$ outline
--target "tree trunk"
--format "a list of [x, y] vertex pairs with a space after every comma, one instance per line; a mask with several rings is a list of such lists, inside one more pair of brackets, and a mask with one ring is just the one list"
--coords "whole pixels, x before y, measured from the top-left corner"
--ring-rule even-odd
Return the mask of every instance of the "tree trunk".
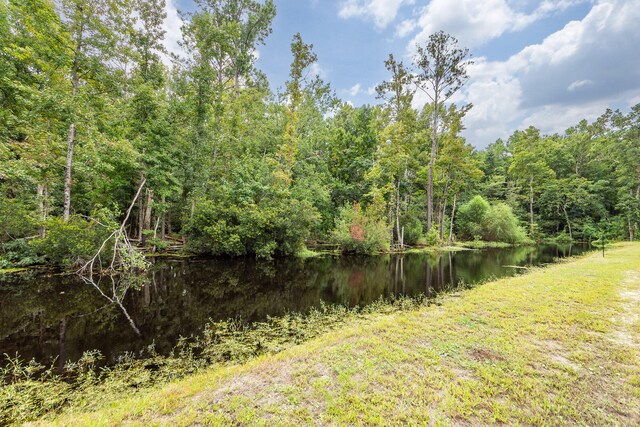
[[37, 189], [37, 199], [38, 199], [40, 215], [42, 223], [39, 230], [39, 237], [43, 239], [46, 237], [46, 229], [44, 224], [48, 217], [49, 206], [48, 203], [48, 188], [47, 184], [38, 184]]
[[456, 208], [456, 204], [457, 194], [454, 194], [453, 204], [452, 209], [450, 225], [450, 230], [448, 238], [448, 244], [451, 244], [452, 240], [453, 232], [454, 220]]
[[393, 207], [393, 203], [391, 199], [389, 202], [388, 216], [388, 220], [387, 224], [389, 225], [390, 229], [390, 243], [391, 247], [393, 247], [394, 239], [394, 230]]
[[[68, 142], [65, 169], [63, 201], [63, 221], [68, 221], [70, 214], [71, 204], [72, 162], [75, 145], [75, 137], [76, 125], [74, 116], [68, 132]], [[80, 26], [77, 39], [72, 69], [71, 79], [72, 85], [72, 97], [75, 98], [77, 94], [79, 86], [79, 58], [82, 51], [83, 43], [84, 21]], [[77, 5], [78, 11], [83, 15], [83, 5]]]
[[142, 192], [140, 192], [138, 196], [138, 214], [137, 219], [138, 225], [137, 229], [138, 229], [137, 237], [140, 242], [142, 239], [143, 232], [144, 228], [144, 197]]
[[153, 241], [152, 253], [155, 253], [156, 251], [156, 243], [158, 227], [160, 223], [161, 217], [157, 215], [154, 228]]
[[166, 205], [165, 207], [166, 199], [164, 195], [163, 195], [161, 199], [161, 201], [163, 205], [163, 211], [161, 215], [161, 229], [160, 237], [164, 242], [166, 235], [166, 231], [165, 233], [166, 225]]
[[533, 185], [534, 177], [532, 173], [530, 176], [530, 181], [529, 185], [530, 189], [530, 201], [529, 205], [530, 209], [530, 235], [533, 235], [534, 229], [534, 219], [533, 208], [534, 198]]
[[238, 99], [240, 93], [239, 76], [239, 72], [237, 62], [234, 68], [234, 82], [235, 94], [235, 98]]
[[146, 242], [146, 236], [144, 233], [145, 230], [151, 229], [152, 206], [153, 202], [153, 190], [147, 188], [146, 193], [146, 200], [145, 205], [143, 227], [141, 233], [141, 243], [143, 247]]
[[562, 209], [564, 213], [568, 228], [570, 237], [573, 241], [572, 233], [572, 230], [570, 221], [567, 213], [565, 205], [563, 203], [562, 208]]
[[449, 184], [449, 180], [447, 180], [445, 187], [443, 199], [443, 204], [441, 213], [440, 224], [440, 240], [444, 240], [445, 228], [446, 210]]
[[395, 213], [397, 240], [401, 249], [403, 248], [403, 243], [401, 237], [400, 222], [399, 218], [400, 214], [400, 197], [399, 190], [400, 184], [399, 180], [397, 180], [396, 191], [396, 211]]
[[75, 123], [71, 123], [68, 134], [68, 143], [66, 159], [64, 185], [63, 208], [63, 221], [68, 221], [70, 215], [71, 195], [71, 185], [72, 181], [71, 172], [73, 155], [75, 143]]
[[428, 172], [427, 195], [427, 232], [429, 232], [431, 228], [433, 217], [433, 172], [435, 161], [437, 142], [438, 105], [438, 88], [435, 88], [435, 94], [433, 116], [432, 142]]

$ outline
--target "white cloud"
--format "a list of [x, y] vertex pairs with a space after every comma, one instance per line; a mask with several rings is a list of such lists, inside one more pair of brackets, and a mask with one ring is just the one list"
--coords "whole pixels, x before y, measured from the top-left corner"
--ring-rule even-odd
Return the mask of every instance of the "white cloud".
[[361, 87], [362, 87], [360, 83], [357, 83], [348, 90], [348, 93], [353, 97], [357, 95], [361, 92]]
[[509, 6], [505, 0], [485, 0], [481, 1], [473, 0], [433, 0], [421, 10], [418, 25], [421, 31], [412, 39], [411, 48], [417, 43], [423, 43], [428, 39], [429, 35], [441, 30], [454, 35], [460, 42], [462, 46], [471, 47], [480, 45], [491, 39], [498, 37], [508, 31], [512, 31], [524, 28], [535, 20], [535, 16], [516, 12]]
[[416, 20], [412, 19], [406, 19], [396, 26], [396, 31], [395, 33], [397, 37], [401, 38], [405, 37], [413, 32], [417, 28], [418, 24]]
[[441, 30], [454, 35], [460, 42], [462, 46], [471, 47], [479, 46], [492, 39], [499, 37], [505, 33], [523, 30], [531, 24], [556, 12], [584, 2], [589, 0], [546, 0], [542, 2], [530, 13], [519, 11], [515, 2], [506, 0], [432, 0], [418, 12], [417, 26], [420, 30], [410, 43], [411, 52], [416, 43], [423, 43], [428, 39], [429, 35]]
[[[539, 43], [528, 46], [505, 61], [490, 61], [485, 58], [475, 58], [475, 63], [468, 68], [470, 79], [457, 97], [456, 102], [474, 103], [466, 118], [464, 136], [477, 147], [484, 147], [499, 137], [505, 138], [515, 130], [532, 125], [539, 127], [543, 133], [562, 132], [582, 119], [593, 120], [609, 107], [616, 108], [634, 105], [632, 100], [640, 100], [640, 56], [635, 54], [640, 43], [640, 0], [599, 0], [582, 20], [569, 22], [563, 28], [548, 36]], [[544, 2], [529, 16], [563, 9], [570, 5], [570, 1]], [[476, 36], [485, 39], [493, 34], [482, 24], [474, 29], [472, 21], [467, 37], [476, 30]], [[478, 20], [484, 16], [484, 5], [477, 5]], [[489, 0], [496, 8], [500, 8], [501, 1]], [[495, 16], [507, 16], [508, 10], [504, 9]], [[513, 27], [513, 23], [503, 25], [507, 32]], [[441, 22], [445, 22], [448, 16], [438, 15]], [[431, 0], [437, 6], [442, 0]], [[495, 19], [495, 25], [500, 26], [500, 19]]]
[[522, 119], [522, 122], [519, 128], [523, 129], [531, 125], [540, 129], [543, 134], [563, 133], [566, 129], [584, 119], [591, 121], [604, 113], [606, 109], [611, 106], [612, 100], [608, 99], [606, 100], [600, 100], [580, 105], [569, 106], [571, 107], [556, 105], [548, 105], [534, 111]]
[[577, 80], [573, 82], [568, 86], [567, 90], [569, 91], [573, 91], [577, 90], [582, 87], [586, 86], [593, 85], [594, 82], [588, 79], [584, 79], [586, 80]]
[[[179, 15], [175, 4], [176, 0], [166, 0], [165, 8], [166, 16], [163, 24], [163, 28], [165, 31], [165, 35], [164, 44], [168, 52], [179, 55], [183, 53], [183, 49], [179, 46], [179, 42], [182, 38], [181, 33], [181, 28], [183, 22]], [[165, 63], [170, 64], [170, 58], [168, 57], [163, 58]]]
[[344, 0], [341, 4], [338, 14], [340, 18], [346, 19], [354, 17], [359, 17], [373, 20], [377, 28], [382, 29], [386, 28], [390, 23], [394, 21], [401, 6], [414, 4], [415, 0]]
[[317, 76], [321, 78], [322, 79], [326, 79], [328, 74], [326, 69], [320, 66], [318, 62], [314, 62], [310, 67], [309, 74], [312, 76]]
[[376, 90], [376, 86], [378, 86], [374, 84], [368, 88], [367, 89], [366, 93], [371, 96], [371, 95], [375, 95], [377, 93]]

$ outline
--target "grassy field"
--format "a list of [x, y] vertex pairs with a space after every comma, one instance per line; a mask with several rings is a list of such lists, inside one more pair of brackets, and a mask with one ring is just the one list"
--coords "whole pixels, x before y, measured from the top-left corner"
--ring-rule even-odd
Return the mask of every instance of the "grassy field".
[[355, 320], [345, 327], [278, 354], [259, 358], [246, 364], [213, 369], [130, 398], [126, 396], [95, 412], [83, 413], [71, 408], [52, 422], [59, 425], [441, 425], [640, 425], [640, 244], [623, 244], [611, 249], [604, 259], [599, 252], [512, 278], [504, 279], [444, 297], [437, 306]]

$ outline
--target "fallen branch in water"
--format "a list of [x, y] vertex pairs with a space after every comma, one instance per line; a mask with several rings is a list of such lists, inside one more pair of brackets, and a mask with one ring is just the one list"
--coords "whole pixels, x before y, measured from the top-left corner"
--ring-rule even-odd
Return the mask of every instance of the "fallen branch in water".
[[[144, 269], [145, 265], [144, 256], [131, 243], [126, 233], [125, 228], [131, 214], [133, 208], [146, 182], [146, 178], [143, 178], [133, 199], [119, 228], [115, 230], [103, 241], [95, 255], [76, 272], [83, 277], [93, 278], [95, 268], [97, 263], [100, 273], [113, 273], [119, 270]], [[102, 261], [100, 256], [103, 251], [111, 239], [113, 239], [113, 248], [111, 261], [108, 268], [103, 268]]]
[[[125, 228], [137, 200], [147, 180], [143, 178], [120, 226], [109, 235], [102, 243], [93, 257], [76, 272], [85, 283], [92, 285], [109, 302], [118, 306], [126, 317], [135, 333], [140, 336], [141, 334], [122, 302], [130, 286], [130, 282], [122, 287], [119, 294], [114, 275], [119, 272], [125, 272], [135, 270], [143, 270], [147, 267], [144, 255], [132, 245], [126, 233]], [[111, 281], [111, 295], [107, 295], [99, 286], [99, 278], [96, 282], [95, 275], [96, 271], [101, 276], [108, 275]], [[103, 267], [101, 255], [113, 238], [113, 246], [111, 260], [107, 268]]]

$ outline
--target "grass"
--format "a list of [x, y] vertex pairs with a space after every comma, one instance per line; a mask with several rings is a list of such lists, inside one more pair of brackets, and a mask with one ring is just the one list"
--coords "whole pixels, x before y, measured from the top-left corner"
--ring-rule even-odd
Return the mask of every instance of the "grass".
[[0, 268], [0, 275], [3, 274], [8, 274], [21, 272], [26, 271], [30, 268], [26, 267], [13, 267], [11, 268]]
[[429, 246], [409, 248], [401, 252], [406, 254], [411, 253], [424, 253], [445, 252], [454, 252], [470, 250], [470, 249], [465, 247], [459, 246], [453, 246], [446, 245], [442, 246]]
[[596, 253], [467, 290], [442, 297], [437, 305], [408, 311], [357, 317], [346, 326], [274, 355], [263, 356], [244, 364], [217, 368], [116, 401], [102, 404], [92, 413], [72, 407], [56, 419], [44, 420], [36, 424], [77, 425], [326, 425], [478, 425], [497, 424], [520, 425], [639, 425], [640, 413], [640, 244], [624, 244], [610, 249], [605, 258]]
[[497, 248], [508, 248], [518, 246], [518, 244], [514, 244], [505, 242], [495, 242], [476, 240], [477, 241], [457, 242], [456, 245], [465, 248], [474, 249]]

